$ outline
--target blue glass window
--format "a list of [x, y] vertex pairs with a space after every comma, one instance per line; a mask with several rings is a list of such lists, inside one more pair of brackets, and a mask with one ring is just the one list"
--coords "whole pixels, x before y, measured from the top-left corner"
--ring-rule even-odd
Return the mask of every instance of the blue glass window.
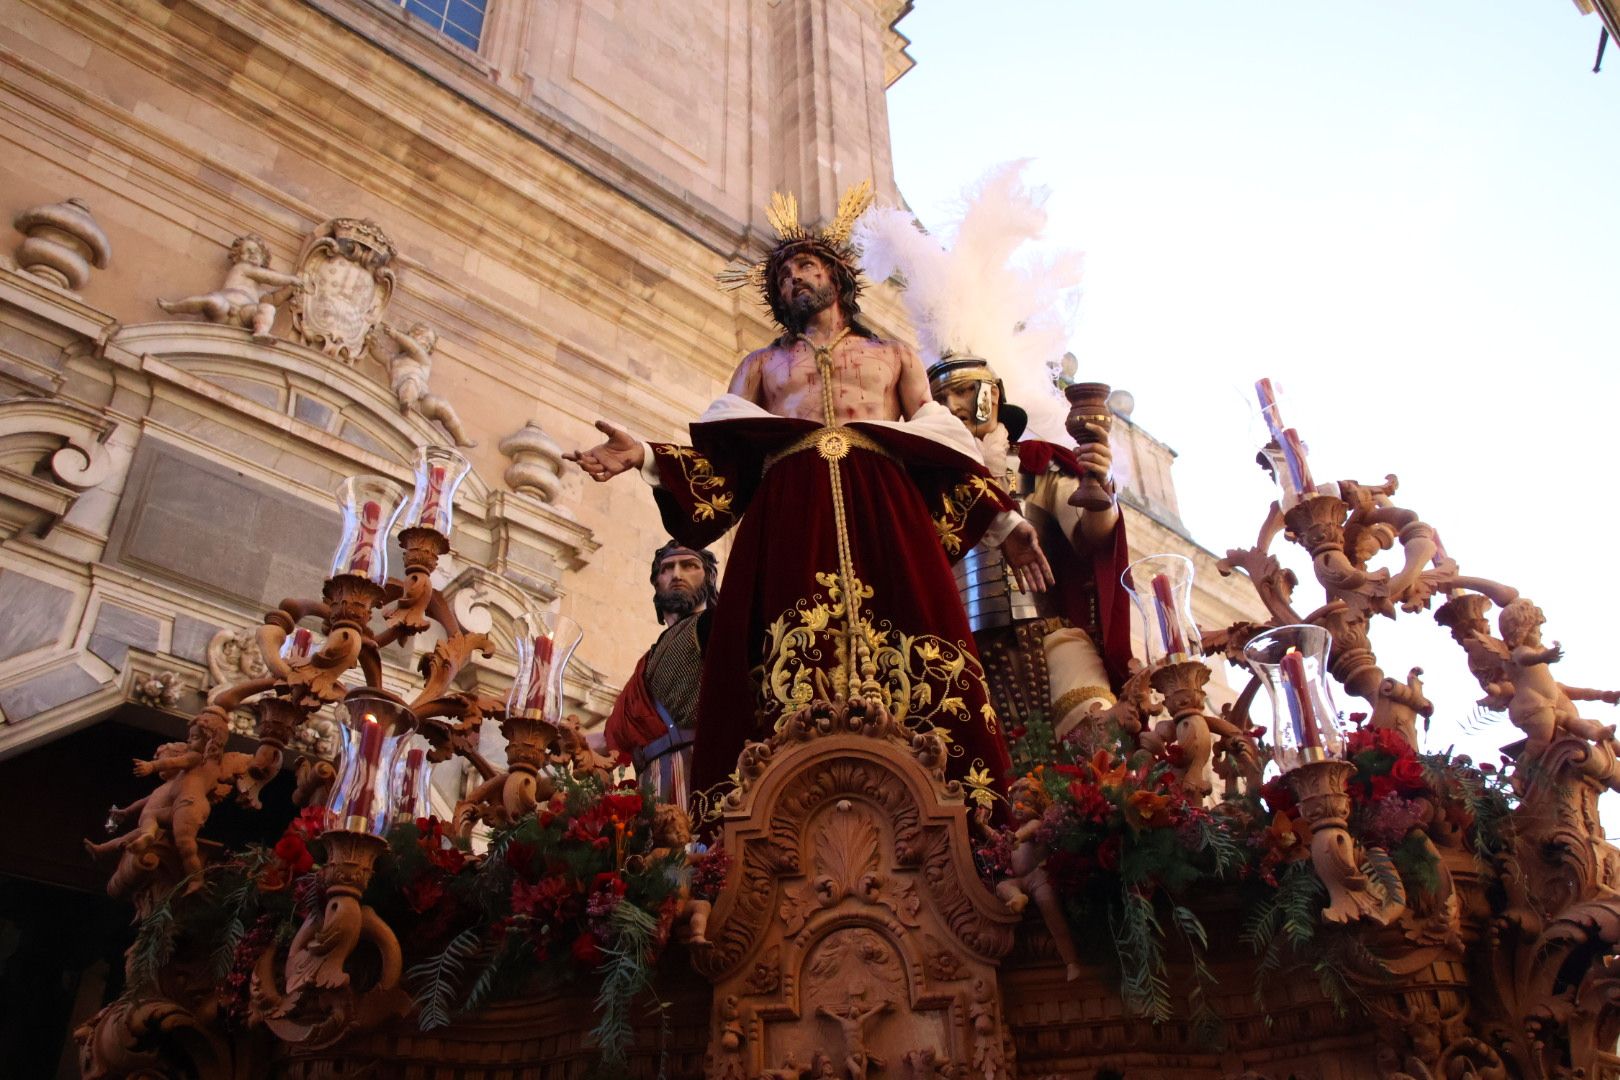
[[409, 14], [422, 20], [457, 43], [475, 51], [478, 47], [487, 7], [488, 0], [398, 0]]

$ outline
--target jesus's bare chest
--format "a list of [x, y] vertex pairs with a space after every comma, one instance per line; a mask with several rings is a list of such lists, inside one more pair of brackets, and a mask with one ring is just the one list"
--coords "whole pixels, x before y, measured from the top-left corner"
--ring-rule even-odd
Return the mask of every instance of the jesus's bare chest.
[[767, 408], [780, 415], [801, 417], [825, 422], [829, 404], [836, 424], [859, 419], [893, 419], [898, 417], [898, 381], [900, 366], [893, 348], [885, 344], [845, 341], [828, 353], [825, 374], [814, 350], [804, 343], [773, 350], [764, 367], [762, 383]]

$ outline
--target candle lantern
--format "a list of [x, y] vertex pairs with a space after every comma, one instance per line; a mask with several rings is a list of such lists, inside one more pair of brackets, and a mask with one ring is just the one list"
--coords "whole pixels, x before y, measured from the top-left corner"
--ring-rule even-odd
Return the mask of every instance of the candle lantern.
[[349, 575], [368, 580], [379, 587], [387, 581], [387, 551], [392, 530], [405, 499], [404, 491], [391, 480], [380, 476], [362, 475], [348, 478], [339, 486], [336, 495], [343, 517], [343, 531], [331, 569], [331, 578]]
[[1266, 631], [1252, 639], [1244, 648], [1245, 660], [1264, 684], [1272, 702], [1274, 717], [1274, 756], [1284, 772], [1305, 763], [1342, 757], [1343, 745], [1336, 709], [1325, 677], [1331, 638], [1326, 629], [1312, 625], [1290, 625]]
[[431, 747], [419, 733], [408, 736], [393, 775], [393, 792], [391, 798], [394, 823], [407, 823], [432, 815], [431, 797], [432, 765], [428, 758]]
[[418, 447], [414, 468], [414, 490], [408, 507], [400, 519], [406, 529], [420, 528], [432, 529], [448, 540], [453, 526], [453, 507], [455, 495], [471, 468], [471, 462], [456, 450], [440, 446]]
[[339, 709], [341, 761], [326, 808], [326, 829], [383, 836], [394, 819], [395, 774], [417, 721], [401, 699], [387, 691], [369, 687], [359, 687], [349, 691]]
[[579, 625], [565, 616], [549, 611], [529, 611], [517, 618], [515, 648], [517, 663], [517, 672], [508, 700], [508, 716], [542, 720], [554, 725], [561, 720], [564, 703], [564, 676], [572, 654], [583, 636]]
[[315, 632], [305, 627], [296, 626], [287, 634], [279, 651], [280, 658], [290, 666], [297, 666], [307, 662], [311, 655], [319, 648], [320, 642]]
[[1197, 658], [1201, 654], [1200, 633], [1191, 614], [1191, 592], [1194, 574], [1193, 563], [1183, 555], [1165, 554], [1147, 557], [1130, 564], [1120, 578], [1129, 593], [1143, 622], [1147, 658], [1150, 663], [1178, 663]]

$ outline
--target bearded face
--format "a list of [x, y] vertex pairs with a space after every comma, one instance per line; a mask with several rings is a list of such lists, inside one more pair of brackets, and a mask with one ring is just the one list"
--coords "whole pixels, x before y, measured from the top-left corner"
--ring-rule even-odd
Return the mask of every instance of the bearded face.
[[687, 552], [668, 555], [660, 562], [655, 579], [655, 607], [666, 619], [670, 616], [680, 619], [701, 610], [706, 600], [707, 569], [700, 558]]
[[795, 333], [800, 332], [813, 316], [833, 305], [837, 297], [835, 284], [824, 262], [813, 254], [801, 253], [785, 261], [777, 272], [776, 287], [785, 306], [789, 329]]

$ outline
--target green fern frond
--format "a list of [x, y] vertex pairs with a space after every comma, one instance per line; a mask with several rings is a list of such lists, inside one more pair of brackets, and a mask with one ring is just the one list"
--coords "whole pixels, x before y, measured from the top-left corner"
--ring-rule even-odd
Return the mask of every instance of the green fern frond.
[[415, 965], [405, 974], [408, 982], [421, 988], [416, 998], [421, 1030], [429, 1031], [446, 1026], [451, 1022], [452, 1003], [468, 966], [481, 951], [481, 928], [474, 926], [464, 930], [454, 937], [442, 952]]
[[603, 949], [608, 958], [596, 1004], [599, 1021], [592, 1033], [604, 1065], [620, 1068], [625, 1064], [634, 1031], [630, 1016], [630, 1009], [637, 994], [651, 990], [651, 958], [654, 950], [657, 924], [652, 915], [629, 903], [620, 903], [613, 909], [609, 924], [613, 942]]

